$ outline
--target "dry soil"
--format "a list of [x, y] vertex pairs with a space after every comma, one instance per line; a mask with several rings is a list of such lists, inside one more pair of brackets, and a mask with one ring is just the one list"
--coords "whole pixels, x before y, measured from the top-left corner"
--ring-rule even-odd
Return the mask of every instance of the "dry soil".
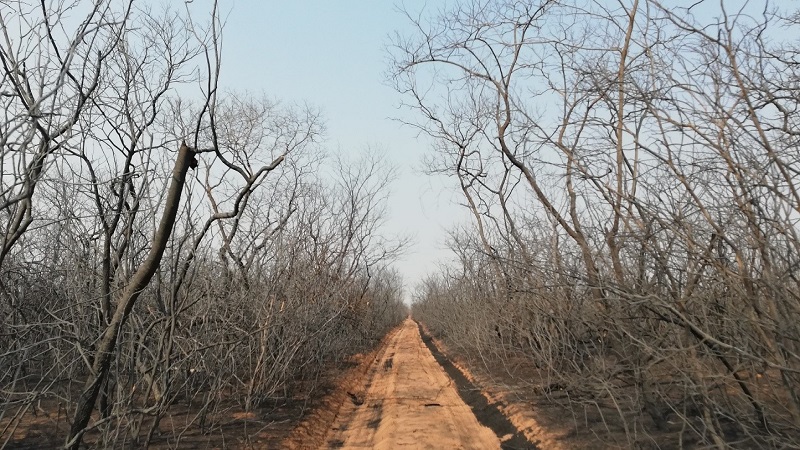
[[417, 449], [492, 449], [509, 448], [504, 442], [512, 439], [514, 433], [499, 436], [491, 429], [481, 424], [471, 408], [459, 394], [459, 387], [440, 365], [422, 339], [417, 324], [408, 318], [398, 332], [393, 334], [376, 358], [362, 390], [347, 392], [351, 400], [344, 403], [326, 438], [327, 448], [359, 449], [363, 448], [384, 449], [410, 448]]

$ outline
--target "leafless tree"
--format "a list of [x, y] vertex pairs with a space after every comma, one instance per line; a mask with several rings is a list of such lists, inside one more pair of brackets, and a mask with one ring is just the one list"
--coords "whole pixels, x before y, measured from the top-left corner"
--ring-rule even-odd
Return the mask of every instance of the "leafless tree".
[[297, 390], [309, 395], [323, 383], [324, 373], [340, 360], [371, 345], [403, 316], [401, 284], [389, 267], [405, 243], [382, 232], [391, 170], [373, 155], [358, 161], [326, 159], [321, 143], [325, 123], [315, 107], [283, 104], [277, 99], [219, 91], [222, 21], [215, 1], [203, 12], [201, 5], [188, 4], [181, 10], [130, 2], [41, 2], [5, 2], [0, 6], [3, 120], [0, 124], [0, 232], [0, 391], [0, 447], [18, 444], [43, 414], [48, 420], [45, 440], [31, 445], [78, 447], [148, 446], [162, 438], [162, 418], [183, 410], [185, 426], [171, 429], [166, 438], [180, 446], [193, 432], [220, 433], [219, 420], [230, 407], [251, 410], [293, 398]]
[[[475, 227], [454, 235], [452, 246], [459, 256], [454, 277], [447, 271], [434, 291], [425, 284], [415, 312], [483, 353], [490, 349], [508, 361], [511, 353], [525, 355], [541, 370], [541, 392], [567, 387], [575, 410], [590, 407], [614, 412], [629, 444], [674, 432], [687, 441], [725, 447], [743, 440], [754, 446], [797, 446], [798, 396], [796, 337], [798, 240], [797, 153], [793, 146], [795, 50], [778, 29], [796, 26], [795, 13], [751, 2], [737, 7], [700, 1], [684, 7], [636, 0], [627, 2], [463, 2], [425, 22], [409, 13], [417, 33], [395, 38], [393, 79], [420, 120], [411, 124], [437, 139], [440, 168], [457, 175]], [[462, 307], [464, 283], [484, 285], [484, 290], [467, 301], [492, 313], [444, 325], [444, 318]], [[474, 270], [481, 263], [493, 268], [490, 272]], [[478, 336], [463, 335], [473, 329], [485, 330]]]

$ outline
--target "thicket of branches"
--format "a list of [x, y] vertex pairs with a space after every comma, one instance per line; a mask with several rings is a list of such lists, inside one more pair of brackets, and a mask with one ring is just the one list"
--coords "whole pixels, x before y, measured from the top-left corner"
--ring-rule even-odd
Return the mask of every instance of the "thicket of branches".
[[221, 24], [216, 5], [207, 12], [181, 2], [183, 10], [155, 9], [143, 2], [76, 1], [2, 2], [0, 15], [0, 247], [0, 448], [15, 442], [14, 433], [46, 408], [58, 410], [66, 448], [78, 448], [84, 440], [104, 448], [136, 442], [144, 446], [159, 432], [159, 422], [176, 403], [192, 404], [194, 421], [173, 432], [178, 436], [194, 425], [213, 433], [215, 411], [235, 405], [249, 411], [273, 400], [312, 393], [324, 368], [371, 345], [403, 317], [400, 279], [388, 266], [404, 244], [381, 234], [392, 168], [368, 153], [356, 161], [326, 157], [319, 147], [325, 124], [312, 107], [286, 105], [269, 98], [219, 91]]
[[693, 445], [789, 448], [800, 445], [800, 194], [798, 14], [764, 2], [548, 1], [475, 0], [462, 2], [425, 21], [409, 13], [417, 33], [395, 38], [393, 80], [418, 115], [413, 125], [438, 143], [431, 167], [457, 179], [473, 221], [450, 235], [456, 261], [421, 284], [413, 314], [454, 345], [493, 361], [524, 361], [539, 372], [529, 388], [568, 398], [572, 409], [607, 411], [609, 436], [621, 429], [626, 437], [619, 445]]

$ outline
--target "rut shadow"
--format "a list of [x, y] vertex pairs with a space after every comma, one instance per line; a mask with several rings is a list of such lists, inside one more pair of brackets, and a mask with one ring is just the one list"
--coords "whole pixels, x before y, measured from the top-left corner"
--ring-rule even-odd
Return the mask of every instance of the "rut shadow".
[[422, 340], [433, 355], [438, 364], [442, 367], [455, 384], [459, 395], [465, 403], [469, 406], [480, 423], [489, 428], [499, 437], [511, 436], [500, 443], [503, 450], [531, 449], [539, 449], [536, 445], [528, 440], [508, 419], [495, 405], [490, 403], [482, 394], [479, 388], [466, 378], [463, 373], [450, 362], [438, 349], [432, 339], [424, 330], [418, 322], [417, 324]]

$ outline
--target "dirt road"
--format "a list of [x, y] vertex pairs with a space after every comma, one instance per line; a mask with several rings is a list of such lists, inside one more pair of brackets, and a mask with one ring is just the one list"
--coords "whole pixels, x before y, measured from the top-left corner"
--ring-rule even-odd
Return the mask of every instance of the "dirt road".
[[405, 448], [432, 449], [500, 449], [501, 441], [492, 430], [480, 424], [468, 405], [464, 403], [458, 393], [453, 381], [443, 370], [421, 339], [417, 325], [408, 318], [399, 330], [392, 337], [370, 370], [368, 383], [362, 392], [349, 392], [352, 400], [344, 405], [326, 439], [328, 447], [349, 449], [364, 448], [386, 449]]

